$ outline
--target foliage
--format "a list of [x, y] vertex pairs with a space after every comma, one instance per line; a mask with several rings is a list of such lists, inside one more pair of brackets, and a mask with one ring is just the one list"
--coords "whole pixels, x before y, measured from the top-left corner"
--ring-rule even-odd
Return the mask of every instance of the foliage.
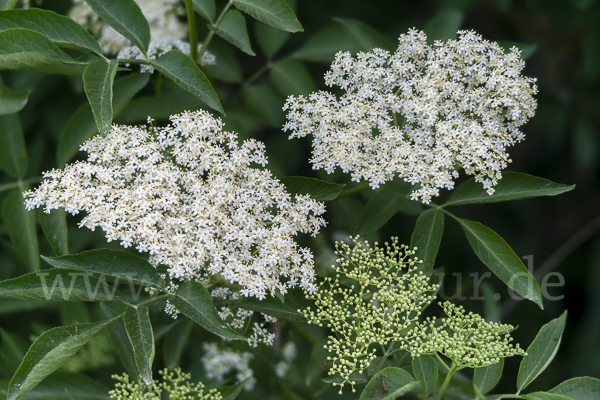
[[[0, 397], [49, 399], [168, 398], [333, 398], [332, 386], [352, 385], [341, 397], [368, 399], [596, 399], [600, 393], [597, 300], [599, 256], [583, 245], [600, 230], [597, 214], [597, 158], [599, 4], [590, 1], [527, 3], [504, 1], [393, 2], [381, 3], [277, 0], [82, 0], [32, 1], [0, 0], [0, 182], [2, 262], [0, 269]], [[551, 255], [538, 271], [526, 254]], [[548, 291], [550, 277], [558, 277], [564, 288]], [[590, 298], [584, 309], [573, 301], [581, 292]], [[429, 302], [441, 297], [444, 316]], [[393, 236], [390, 247], [377, 246]]]

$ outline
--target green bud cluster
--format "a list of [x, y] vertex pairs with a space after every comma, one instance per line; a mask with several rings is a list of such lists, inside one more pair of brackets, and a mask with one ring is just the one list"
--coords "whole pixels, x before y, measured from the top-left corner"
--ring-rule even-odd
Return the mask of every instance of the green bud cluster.
[[462, 306], [457, 306], [449, 302], [439, 303], [447, 316], [440, 319], [428, 318], [413, 329], [414, 337], [410, 342], [408, 349], [413, 357], [418, 355], [440, 353], [451, 359], [458, 370], [467, 367], [473, 368], [484, 367], [499, 362], [501, 358], [510, 357], [516, 355], [524, 356], [526, 353], [517, 345], [511, 345], [512, 337], [508, 334], [515, 328], [510, 325], [485, 321], [480, 315], [471, 312], [466, 313]]
[[338, 266], [333, 266], [337, 273], [334, 279], [326, 278], [320, 285], [316, 293], [307, 296], [316, 301], [316, 309], [300, 310], [310, 323], [327, 327], [333, 331], [336, 336], [330, 336], [325, 348], [332, 354], [328, 358], [333, 364], [329, 375], [342, 376], [343, 382], [336, 384], [342, 387], [347, 383], [356, 384], [350, 378], [352, 371], [364, 371], [376, 356], [374, 344], [384, 346], [393, 341], [408, 346], [406, 331], [417, 322], [423, 308], [435, 298], [432, 294], [438, 287], [429, 283], [429, 278], [417, 269], [416, 264], [420, 262], [414, 256], [415, 252], [404, 245], [399, 246], [397, 238], [392, 238], [391, 246], [385, 243], [385, 249], [379, 248], [377, 242], [372, 249], [367, 242], [361, 243], [354, 237], [354, 247], [341, 243], [336, 243], [336, 250]]

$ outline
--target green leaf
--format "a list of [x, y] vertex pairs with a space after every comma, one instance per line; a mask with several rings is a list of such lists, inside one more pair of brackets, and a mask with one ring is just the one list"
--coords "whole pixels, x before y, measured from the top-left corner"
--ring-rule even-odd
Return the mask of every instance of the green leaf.
[[444, 206], [470, 204], [492, 203], [530, 198], [544, 196], [553, 196], [573, 190], [576, 185], [571, 185], [557, 184], [545, 179], [522, 173], [516, 172], [505, 172], [495, 188], [494, 194], [490, 196], [483, 188], [481, 183], [477, 183], [474, 178], [469, 179], [455, 189], [444, 205]]
[[[57, 151], [57, 162], [60, 166], [64, 166], [77, 152], [80, 146], [88, 139], [97, 134], [97, 127], [89, 102], [79, 107], [75, 114], [70, 118], [60, 138]], [[115, 80], [113, 87], [113, 113], [115, 118], [122, 112], [133, 97], [137, 93], [148, 83], [151, 74], [137, 73]]]
[[[108, 393], [109, 389], [101, 383], [83, 374], [77, 373], [71, 373], [55, 372], [30, 391], [19, 399], [26, 400], [68, 400], [76, 396], [82, 399], [89, 400], [110, 400]], [[0, 395], [5, 396], [8, 393], [0, 388]], [[72, 397], [69, 396], [65, 390], [68, 390]]]
[[454, 217], [460, 224], [473, 250], [480, 260], [498, 277], [509, 287], [518, 294], [536, 303], [539, 307], [543, 309], [542, 297], [539, 284], [527, 269], [521, 260], [504, 240], [495, 232], [489, 228], [478, 222], [466, 220]]
[[284, 302], [274, 297], [269, 296], [262, 300], [252, 297], [245, 297], [238, 303], [238, 307], [248, 310], [259, 312], [280, 318], [297, 322], [306, 323], [306, 319], [303, 314], [298, 311], [303, 310], [315, 304], [306, 298], [302, 291], [298, 290], [290, 290], [284, 296]]
[[0, 32], [0, 70], [7, 69], [14, 69], [55, 74], [78, 74], [82, 73], [87, 64], [76, 60], [63, 51], [45, 36], [32, 30], [21, 28], [12, 28]]
[[146, 55], [151, 37], [149, 24], [142, 12], [140, 8], [134, 0], [107, 1], [103, 0], [85, 0], [95, 13], [99, 15], [102, 19], [136, 46]]
[[504, 364], [504, 359], [500, 359], [498, 363], [487, 366], [488, 367], [476, 368], [474, 369], [473, 386], [477, 388], [480, 392], [480, 393], [485, 394], [494, 388], [497, 384], [501, 378]]
[[109, 249], [96, 249], [74, 254], [57, 257], [48, 257], [42, 256], [42, 258], [52, 266], [60, 268], [69, 268], [84, 271], [90, 273], [97, 273], [125, 280], [130, 283], [135, 283], [152, 287], [165, 288], [165, 284], [160, 275], [150, 263], [141, 257], [125, 251]]
[[301, 60], [330, 64], [338, 51], [348, 51], [355, 53], [362, 50], [357, 43], [356, 44], [347, 31], [341, 24], [337, 23], [329, 26], [311, 36], [297, 51], [292, 54], [291, 58]]
[[0, 13], [0, 31], [12, 28], [25, 28], [39, 33], [45, 36], [59, 46], [83, 50], [89, 50], [99, 55], [102, 55], [102, 50], [96, 39], [79, 24], [70, 18], [56, 13], [52, 11], [31, 8], [26, 10], [17, 10], [5, 11]]
[[293, 199], [295, 195], [309, 195], [313, 200], [320, 201], [331, 201], [338, 197], [345, 185], [346, 184], [339, 184], [331, 183], [321, 180], [315, 178], [298, 176], [279, 177], [280, 182], [284, 184], [287, 190], [292, 196]]
[[0, 10], [10, 10], [14, 8], [17, 2], [17, 0], [0, 0]]
[[416, 379], [421, 383], [421, 388], [425, 397], [426, 398], [435, 391], [438, 378], [438, 370], [437, 365], [432, 356], [426, 355], [422, 355], [412, 359], [412, 369]]
[[528, 400], [574, 400], [573, 398], [551, 393], [543, 392], [535, 392], [527, 394], [521, 396]]
[[561, 340], [566, 321], [567, 313], [566, 311], [559, 317], [549, 322], [542, 327], [527, 350], [527, 354], [522, 360], [519, 369], [517, 380], [518, 394], [539, 376], [546, 368], [554, 358], [558, 350]]
[[417, 219], [415, 227], [411, 237], [410, 246], [411, 250], [417, 247], [415, 256], [423, 262], [417, 265], [418, 270], [422, 271], [427, 277], [431, 274], [442, 238], [444, 227], [444, 214], [442, 210], [438, 209], [430, 209], [421, 213]]
[[193, 281], [186, 281], [181, 284], [175, 294], [170, 294], [169, 300], [179, 311], [210, 332], [221, 337], [231, 340], [246, 340], [246, 338], [228, 326], [219, 316], [216, 309], [213, 305], [212, 299], [207, 289], [200, 283]]
[[408, 372], [403, 369], [395, 367], [388, 367], [378, 372], [369, 382], [361, 394], [359, 400], [366, 400], [374, 399], [378, 400], [393, 400], [410, 391], [419, 384]]
[[308, 70], [302, 63], [290, 59], [286, 59], [272, 64], [270, 74], [270, 79], [279, 92], [285, 96], [302, 94], [307, 96], [312, 92], [316, 91], [316, 87]]
[[152, 383], [152, 365], [155, 353], [154, 340], [148, 307], [143, 306], [135, 308], [128, 306], [123, 316], [123, 320], [128, 337], [131, 342], [137, 367], [143, 382], [149, 385]]
[[217, 388], [222, 397], [221, 400], [234, 400], [240, 393], [244, 387], [247, 382], [250, 378], [247, 378], [242, 381], [234, 385], [223, 386]]
[[284, 114], [280, 106], [284, 101], [283, 97], [273, 89], [271, 85], [267, 84], [259, 84], [257, 85], [252, 85], [244, 91], [244, 105], [246, 109], [254, 115], [261, 117], [267, 125], [276, 128], [280, 128], [283, 124], [285, 119]]
[[19, 366], [21, 361], [25, 355], [29, 346], [28, 341], [17, 335], [0, 328], [0, 361], [11, 375], [16, 371]]
[[62, 209], [55, 209], [50, 211], [50, 213], [45, 213], [40, 207], [38, 214], [38, 218], [45, 236], [50, 245], [57, 256], [67, 255], [69, 253], [68, 248], [68, 241], [66, 217], [66, 212]]
[[36, 231], [35, 217], [35, 213], [27, 211], [25, 207], [23, 197], [20, 189], [14, 189], [5, 197], [2, 209], [2, 216], [4, 221], [4, 225], [21, 260], [23, 261], [30, 271], [34, 272], [40, 270], [40, 264], [38, 242]]
[[362, 212], [358, 228], [358, 233], [372, 232], [376, 231], [387, 223], [402, 207], [409, 199], [410, 186], [401, 182], [389, 182], [375, 190], [369, 199]]
[[388, 50], [392, 50], [394, 48], [394, 44], [386, 37], [371, 27], [358, 20], [341, 18], [334, 18], [334, 20], [342, 25], [345, 29], [347, 33], [360, 50], [367, 52], [371, 52], [375, 48], [379, 48]]
[[214, 21], [216, 14], [216, 6], [214, 0], [192, 0], [192, 4], [195, 11], [204, 18], [210, 22]]
[[537, 48], [537, 44], [530, 44], [520, 43], [508, 41], [501, 41], [497, 42], [500, 47], [502, 47], [505, 52], [509, 52], [512, 47], [517, 47], [521, 52], [521, 60], [527, 60], [535, 52]]
[[0, 115], [0, 165], [9, 175], [20, 178], [24, 178], [26, 174], [28, 165], [28, 160], [26, 150], [26, 146], [19, 117], [17, 114], [10, 114], [8, 115]]
[[4, 85], [0, 81], [0, 116], [17, 113], [23, 109], [27, 103], [30, 92], [28, 91], [16, 91], [9, 88]]
[[428, 36], [427, 40], [430, 45], [436, 40], [445, 41], [449, 39], [454, 39], [457, 37], [457, 33], [463, 21], [463, 17], [462, 13], [456, 10], [451, 9], [449, 10], [444, 10], [440, 11], [432, 18], [428, 20], [424, 27], [424, 30]]
[[600, 398], [600, 380], [592, 377], [577, 377], [564, 381], [548, 392], [570, 397], [575, 400], [596, 400]]
[[218, 25], [214, 29], [215, 33], [237, 47], [245, 53], [254, 56], [255, 54], [252, 49], [249, 39], [245, 20], [242, 14], [235, 10], [230, 10], [225, 16]]
[[267, 58], [267, 59], [271, 60], [274, 56], [282, 47], [290, 36], [289, 32], [279, 30], [256, 20], [254, 27], [255, 34], [259, 45]]
[[93, 113], [99, 133], [103, 135], [110, 130], [112, 122], [113, 116], [112, 102], [113, 98], [113, 81], [117, 72], [118, 64], [117, 60], [98, 60], [88, 65], [83, 74], [84, 89]]
[[30, 391], [47, 376], [60, 367], [70, 356], [74, 354], [96, 334], [113, 320], [109, 320], [97, 323], [85, 324], [74, 326], [60, 326], [45, 332], [36, 339], [29, 349], [23, 361], [14, 375], [9, 385], [7, 400], [14, 400]]
[[[107, 328], [112, 342], [123, 367], [133, 381], [139, 381], [139, 373], [136, 364], [132, 345], [128, 337], [122, 317], [111, 323]], [[127, 307], [119, 303], [100, 303], [100, 310], [101, 314], [104, 319], [112, 319], [122, 315]]]
[[102, 279], [97, 278], [86, 273], [63, 268], [49, 269], [27, 274], [0, 282], [0, 298], [10, 298], [26, 300], [67, 301], [118, 301], [127, 303], [122, 294], [117, 290], [115, 284], [112, 288]]
[[193, 325], [191, 321], [185, 320], [182, 324], [178, 324], [175, 328], [169, 330], [164, 341], [163, 352], [165, 365], [170, 371], [181, 365], [181, 357], [188, 341]]
[[236, 8], [248, 14], [254, 18], [264, 23], [279, 29], [291, 32], [296, 32], [303, 31], [302, 26], [291, 9], [284, 0], [232, 0]]
[[174, 49], [166, 53], [154, 61], [151, 61], [151, 65], [160, 72], [187, 91], [193, 94], [212, 108], [224, 114], [224, 112], [217, 94], [204, 74], [192, 60], [190, 57], [178, 50]]

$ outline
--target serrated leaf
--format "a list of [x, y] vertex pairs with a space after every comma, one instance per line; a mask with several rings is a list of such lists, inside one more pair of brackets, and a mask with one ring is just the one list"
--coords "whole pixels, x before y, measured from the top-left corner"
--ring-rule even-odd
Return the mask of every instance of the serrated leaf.
[[478, 368], [474, 368], [473, 386], [477, 388], [481, 394], [485, 394], [494, 388], [497, 384], [501, 378], [504, 364], [504, 359], [501, 358], [499, 362], [495, 364], [490, 365], [486, 367]]
[[189, 338], [193, 325], [191, 321], [186, 320], [179, 324], [174, 328], [169, 330], [167, 333], [164, 341], [163, 350], [165, 365], [169, 370], [172, 370], [180, 365], [181, 365], [181, 358], [184, 350]]
[[359, 400], [366, 400], [374, 399], [378, 400], [393, 400], [408, 392], [418, 385], [418, 383], [408, 372], [403, 369], [395, 367], [388, 367], [378, 372], [369, 382], [361, 394]]
[[90, 105], [99, 133], [103, 135], [110, 130], [112, 122], [113, 116], [112, 102], [113, 98], [113, 81], [117, 72], [118, 64], [117, 60], [98, 60], [88, 65], [83, 74], [84, 89]]
[[24, 178], [26, 174], [28, 165], [28, 160], [26, 150], [26, 146], [19, 117], [17, 114], [11, 114], [7, 115], [0, 115], [0, 167], [6, 171], [9, 175], [20, 178]]
[[133, 348], [134, 356], [138, 370], [143, 381], [147, 385], [152, 384], [152, 365], [155, 353], [154, 340], [148, 307], [142, 306], [137, 308], [129, 307], [124, 311], [123, 320], [126, 331]]
[[421, 384], [421, 388], [425, 397], [426, 398], [435, 391], [438, 378], [438, 370], [437, 365], [432, 356], [426, 355], [422, 355], [412, 359], [412, 369], [415, 377]]
[[508, 41], [498, 41], [498, 45], [503, 48], [504, 51], [508, 53], [512, 47], [517, 47], [521, 52], [521, 60], [527, 60], [535, 52], [537, 48], [537, 44], [530, 44], [520, 43]]
[[532, 392], [534, 393], [530, 393], [523, 395], [522, 396], [522, 397], [528, 400], [575, 400], [575, 399], [561, 395], [544, 392]]
[[444, 214], [442, 210], [438, 209], [430, 209], [421, 213], [417, 219], [415, 227], [411, 237], [410, 246], [411, 250], [417, 247], [415, 255], [423, 263], [417, 264], [418, 270], [423, 272], [427, 277], [431, 274], [442, 238], [444, 227]]
[[271, 65], [270, 78], [277, 90], [285, 96], [302, 94], [307, 96], [312, 92], [316, 91], [316, 87], [308, 70], [302, 63], [290, 59], [286, 59], [275, 63]]
[[291, 9], [284, 0], [233, 0], [233, 3], [236, 8], [248, 14], [254, 18], [264, 23], [279, 29], [291, 32], [296, 32], [303, 31], [302, 26]]
[[254, 29], [257, 40], [260, 47], [267, 58], [267, 59], [271, 60], [276, 53], [280, 50], [290, 36], [289, 32], [279, 30], [270, 26], [257, 21], [255, 21]]
[[[82, 143], [97, 133], [97, 127], [89, 102], [81, 105], [68, 122], [60, 138], [57, 151], [57, 162], [60, 166], [64, 166], [77, 152]], [[148, 83], [151, 74], [137, 73], [115, 80], [113, 87], [113, 115], [115, 118], [122, 112], [133, 97], [137, 93]]]
[[255, 54], [252, 49], [248, 35], [245, 19], [241, 13], [235, 10], [230, 10], [221, 21], [214, 29], [215, 33], [247, 54], [254, 56]]
[[224, 114], [219, 98], [209, 81], [204, 74], [191, 59], [179, 50], [174, 49], [166, 53], [154, 61], [151, 61], [151, 65], [160, 72], [187, 91], [196, 96], [210, 107]]
[[306, 319], [302, 313], [297, 310], [303, 310], [310, 306], [315, 306], [312, 302], [306, 298], [301, 290], [291, 290], [284, 295], [284, 302], [274, 297], [269, 296], [262, 300], [252, 297], [243, 298], [239, 304], [238, 302], [238, 307], [249, 310], [266, 314], [280, 318], [297, 322], [306, 323]]
[[[112, 342], [123, 367], [133, 381], [139, 381], [139, 375], [135, 361], [132, 345], [128, 337], [122, 318], [120, 318], [111, 323], [107, 328]], [[119, 303], [100, 303], [100, 310], [101, 314], [104, 319], [112, 319], [123, 314], [126, 308], [126, 307]]]
[[369, 26], [358, 20], [341, 18], [334, 18], [334, 20], [342, 25], [345, 29], [347, 33], [360, 50], [367, 52], [371, 52], [375, 48], [379, 48], [387, 50], [393, 50], [394, 45], [388, 38]]
[[375, 190], [367, 202], [361, 215], [359, 225], [357, 230], [359, 233], [372, 232], [376, 231], [387, 223], [402, 207], [409, 199], [410, 186], [400, 182], [390, 182]]
[[75, 269], [91, 273], [101, 274], [121, 279], [130, 283], [135, 283], [152, 287], [165, 288], [165, 284], [160, 275], [150, 263], [141, 257], [125, 251], [109, 249], [96, 249], [74, 254], [57, 257], [49, 257], [41, 256], [44, 260], [54, 267]]
[[23, 109], [27, 103], [30, 92], [28, 91], [16, 91], [9, 88], [4, 85], [0, 81], [0, 116], [17, 113]]
[[564, 381], [549, 391], [551, 393], [562, 395], [577, 400], [596, 400], [600, 398], [600, 380], [593, 377], [577, 377]]
[[68, 248], [68, 239], [66, 217], [66, 212], [62, 209], [57, 209], [51, 210], [51, 212], [47, 214], [40, 208], [38, 212], [38, 218], [45, 236], [50, 245], [57, 256], [67, 255], [69, 253]]
[[35, 217], [35, 213], [26, 210], [21, 190], [17, 188], [11, 191], [4, 200], [2, 208], [2, 216], [4, 221], [4, 225], [20, 258], [25, 264], [30, 271], [34, 272], [40, 270], [40, 264], [38, 243], [36, 231]]
[[192, 0], [192, 4], [195, 11], [204, 18], [210, 22], [214, 21], [216, 14], [216, 6], [214, 0]]
[[[55, 372], [30, 391], [19, 399], [28, 400], [68, 400], [76, 396], [82, 399], [89, 400], [110, 400], [109, 389], [101, 383], [83, 374], [77, 373], [71, 373]], [[7, 392], [0, 388], [0, 395], [6, 396]], [[66, 388], [72, 397], [70, 398], [65, 390]]]
[[521, 260], [504, 240], [495, 232], [489, 228], [478, 222], [461, 219], [455, 217], [462, 227], [473, 250], [480, 260], [498, 277], [510, 288], [520, 295], [536, 303], [539, 307], [543, 309], [542, 297], [540, 287], [538, 283], [533, 276], [527, 269]]
[[517, 380], [518, 394], [539, 376], [546, 368], [554, 358], [558, 350], [561, 340], [566, 321], [567, 313], [566, 311], [559, 317], [549, 322], [542, 327], [527, 350], [527, 355], [523, 357], [519, 369]]
[[33, 8], [25, 10], [15, 10], [0, 12], [0, 31], [12, 28], [25, 28], [39, 33], [45, 36], [57, 45], [72, 48], [83, 50], [89, 50], [99, 55], [102, 55], [102, 50], [96, 39], [79, 24], [70, 18], [51, 11]]
[[7, 400], [14, 400], [30, 391], [47, 376], [60, 367], [70, 356], [74, 354], [96, 334], [113, 320], [109, 320], [97, 323], [83, 324], [75, 326], [62, 326], [51, 329], [40, 335], [30, 347], [21, 364], [11, 380], [8, 391]]
[[45, 36], [37, 32], [28, 29], [20, 28], [12, 28], [0, 32], [0, 70], [7, 69], [13, 69], [47, 73], [66, 74], [81, 74], [87, 65], [87, 63], [76, 60], [63, 51]]
[[250, 378], [247, 378], [242, 381], [234, 385], [223, 386], [217, 388], [222, 397], [221, 400], [234, 400], [240, 393]]
[[181, 284], [175, 294], [169, 295], [169, 300], [179, 311], [210, 332], [221, 337], [231, 340], [246, 340], [246, 338], [231, 328], [220, 318], [216, 309], [213, 305], [212, 299], [207, 289], [200, 283], [193, 281], [186, 281]]
[[85, 0], [95, 13], [99, 15], [105, 22], [128, 39], [146, 55], [151, 37], [149, 24], [142, 12], [140, 8], [134, 0], [107, 1], [103, 0]]
[[293, 199], [295, 195], [309, 195], [313, 200], [320, 201], [331, 201], [338, 197], [345, 185], [346, 184], [339, 184], [331, 183], [321, 180], [315, 178], [298, 176], [279, 177], [280, 182], [284, 184], [287, 192], [291, 194]]
[[26, 300], [69, 301], [116, 301], [127, 303], [122, 294], [116, 289], [116, 285], [111, 287], [103, 280], [90, 275], [86, 273], [63, 268], [49, 269], [27, 274], [0, 282], [0, 298], [10, 298]]
[[567, 185], [554, 183], [546, 179], [518, 172], [504, 172], [502, 178], [495, 187], [495, 191], [493, 195], [489, 196], [480, 183], [475, 182], [474, 178], [469, 179], [456, 188], [443, 206], [450, 206], [468, 204], [492, 203], [530, 198], [544, 196], [553, 196], [573, 190], [576, 185]]

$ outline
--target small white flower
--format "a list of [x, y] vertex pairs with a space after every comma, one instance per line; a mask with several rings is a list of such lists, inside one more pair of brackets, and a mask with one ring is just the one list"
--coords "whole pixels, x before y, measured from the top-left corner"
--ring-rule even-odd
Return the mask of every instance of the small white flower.
[[520, 75], [524, 65], [518, 49], [513, 47], [507, 55], [497, 44], [483, 39], [473, 31], [459, 31], [459, 39], [428, 45], [425, 33], [411, 30], [400, 37], [398, 49], [394, 54], [378, 49], [352, 57], [349, 52], [339, 52], [325, 78], [326, 85], [339, 87], [346, 92], [339, 98], [328, 92], [313, 93], [308, 97], [289, 97], [284, 107], [288, 114], [284, 129], [292, 132], [290, 138], [313, 135], [313, 167], [331, 173], [337, 167], [352, 174], [352, 181], [368, 180], [374, 189], [398, 175], [411, 184], [421, 184], [412, 194], [412, 198], [428, 204], [433, 196], [438, 196], [440, 188], [452, 189], [458, 176], [457, 163], [485, 187], [491, 196], [502, 171], [510, 161], [506, 148], [524, 139], [519, 127], [535, 114], [536, 102], [533, 96], [537, 91], [535, 80]]

